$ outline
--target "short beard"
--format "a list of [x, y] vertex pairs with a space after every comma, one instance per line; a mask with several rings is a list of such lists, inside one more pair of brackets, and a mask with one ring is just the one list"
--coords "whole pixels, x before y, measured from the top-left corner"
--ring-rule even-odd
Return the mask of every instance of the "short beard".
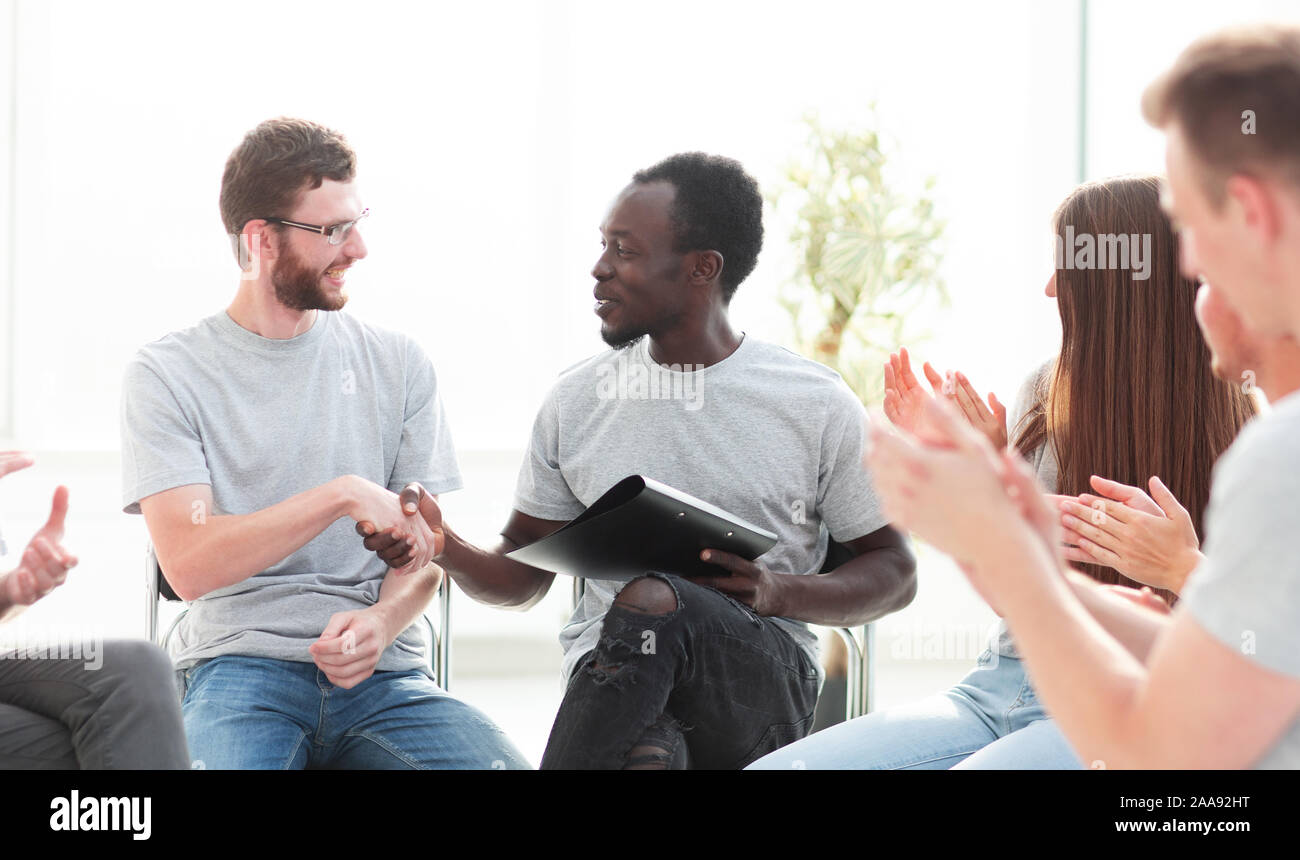
[[621, 331], [608, 332], [602, 327], [601, 336], [605, 343], [615, 350], [624, 351], [634, 346], [647, 336], [652, 336], [652, 332], [660, 332], [670, 330], [681, 324], [685, 316], [684, 312], [678, 311], [669, 313], [661, 318], [655, 325], [634, 330], [625, 329]]
[[342, 309], [348, 300], [346, 294], [342, 294], [336, 299], [328, 298], [319, 284], [324, 272], [313, 272], [284, 244], [284, 251], [272, 270], [272, 280], [277, 300], [288, 309], [303, 311], [314, 310], [336, 311]]
[[605, 343], [612, 348], [618, 351], [624, 351], [629, 349], [637, 344], [646, 336], [646, 332], [625, 333], [613, 332], [608, 333], [602, 329], [601, 336]]

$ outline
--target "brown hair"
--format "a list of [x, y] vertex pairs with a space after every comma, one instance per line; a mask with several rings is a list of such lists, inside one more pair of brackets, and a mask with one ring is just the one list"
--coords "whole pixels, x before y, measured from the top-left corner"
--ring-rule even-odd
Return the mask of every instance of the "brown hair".
[[[1017, 450], [1028, 459], [1039, 445], [1050, 444], [1059, 466], [1058, 494], [1095, 493], [1088, 480], [1092, 474], [1146, 489], [1149, 476], [1158, 475], [1189, 512], [1198, 532], [1203, 538], [1202, 519], [1208, 501], [1212, 466], [1254, 411], [1253, 400], [1235, 386], [1213, 376], [1210, 353], [1200, 334], [1194, 311], [1197, 284], [1179, 274], [1177, 240], [1159, 205], [1160, 179], [1138, 175], [1085, 184], [1070, 194], [1053, 216], [1057, 236], [1121, 234], [1150, 235], [1148, 280], [1134, 280], [1132, 271], [1121, 268], [1056, 268], [1055, 277], [1062, 331], [1062, 348], [1051, 372], [1042, 379], [1027, 412], [1013, 432]], [[1082, 564], [1081, 569], [1101, 582], [1136, 585], [1111, 568]]]
[[342, 134], [307, 120], [281, 117], [263, 122], [246, 135], [226, 161], [220, 195], [221, 215], [228, 235], [239, 235], [248, 221], [263, 218], [288, 217], [303, 192], [320, 187], [325, 178], [346, 183], [355, 176], [356, 156]]
[[[1203, 186], [1208, 198], [1217, 209], [1224, 201], [1226, 180], [1234, 173], [1271, 173], [1291, 184], [1300, 187], [1300, 26], [1277, 24], [1235, 28], [1201, 38], [1182, 52], [1171, 68], [1148, 86], [1142, 97], [1142, 111], [1148, 123], [1161, 128], [1175, 121], [1193, 153], [1206, 168]], [[1252, 111], [1253, 125], [1248, 134], [1245, 112]]]

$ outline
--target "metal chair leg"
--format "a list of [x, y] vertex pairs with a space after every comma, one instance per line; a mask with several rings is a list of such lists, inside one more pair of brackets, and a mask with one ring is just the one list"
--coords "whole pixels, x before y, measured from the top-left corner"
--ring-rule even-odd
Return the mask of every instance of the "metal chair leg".
[[158, 586], [159, 566], [152, 545], [148, 544], [146, 549], [145, 562], [146, 608], [146, 625], [149, 642], [157, 642], [158, 612], [159, 599]]
[[434, 670], [437, 682], [444, 691], [450, 691], [451, 681], [451, 579], [445, 575], [439, 589], [439, 624], [437, 633], [433, 636]]
[[874, 624], [867, 624], [860, 628], [834, 628], [836, 632], [844, 643], [848, 652], [848, 671], [846, 695], [846, 719], [850, 720], [869, 713], [874, 703]]
[[874, 670], [876, 653], [875, 638], [876, 626], [874, 622], [863, 626], [864, 677], [862, 707], [861, 714], [865, 715], [873, 711], [876, 703], [875, 690], [875, 684], [876, 678]]

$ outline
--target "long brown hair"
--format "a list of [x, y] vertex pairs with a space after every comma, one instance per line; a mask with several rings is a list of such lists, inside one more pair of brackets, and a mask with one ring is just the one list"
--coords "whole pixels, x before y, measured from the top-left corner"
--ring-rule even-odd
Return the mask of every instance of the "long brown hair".
[[[1095, 493], [1088, 480], [1092, 474], [1146, 489], [1149, 476], [1158, 476], [1188, 510], [1201, 538], [1213, 464], [1255, 410], [1250, 396], [1212, 374], [1210, 353], [1200, 334], [1193, 309], [1198, 285], [1179, 273], [1177, 239], [1160, 207], [1160, 180], [1153, 176], [1134, 176], [1084, 184], [1071, 193], [1054, 214], [1054, 228], [1063, 249], [1054, 272], [1062, 332], [1061, 351], [1051, 371], [1043, 377], [1024, 417], [1013, 431], [1017, 451], [1029, 458], [1039, 445], [1049, 443], [1059, 465], [1058, 494]], [[1070, 238], [1120, 235], [1144, 244], [1149, 235], [1150, 251], [1142, 265], [1148, 277], [1142, 281], [1131, 250], [1128, 265], [1103, 267], [1095, 255], [1091, 267], [1077, 268]], [[1109, 567], [1082, 564], [1079, 568], [1100, 582], [1139, 586]]]

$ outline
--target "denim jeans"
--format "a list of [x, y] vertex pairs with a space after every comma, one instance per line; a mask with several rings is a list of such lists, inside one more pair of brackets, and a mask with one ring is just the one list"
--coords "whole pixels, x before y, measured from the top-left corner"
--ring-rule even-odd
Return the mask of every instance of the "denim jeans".
[[171, 662], [160, 648], [143, 640], [109, 640], [102, 644], [102, 665], [90, 666], [85, 659], [34, 659], [29, 657], [0, 659], [0, 769], [185, 769], [191, 765], [172, 680]]
[[516, 769], [530, 766], [510, 741], [482, 712], [448, 695], [421, 671], [378, 671], [350, 690], [333, 686], [313, 663], [244, 656], [221, 656], [178, 672], [183, 688], [182, 712], [195, 769]]
[[643, 614], [614, 604], [605, 615], [600, 643], [574, 670], [553, 726], [541, 768], [608, 769], [627, 767], [632, 749], [648, 745], [667, 752], [654, 763], [662, 766], [738, 769], [764, 754], [806, 735], [812, 721], [818, 686], [817, 666], [784, 630], [729, 596], [674, 575], [651, 574], [672, 586], [678, 608], [664, 615]]
[[752, 769], [1077, 769], [1083, 766], [1054, 722], [1048, 719], [1018, 659], [995, 655], [986, 649], [974, 670], [952, 689], [912, 704], [877, 712], [826, 729], [754, 762]]

